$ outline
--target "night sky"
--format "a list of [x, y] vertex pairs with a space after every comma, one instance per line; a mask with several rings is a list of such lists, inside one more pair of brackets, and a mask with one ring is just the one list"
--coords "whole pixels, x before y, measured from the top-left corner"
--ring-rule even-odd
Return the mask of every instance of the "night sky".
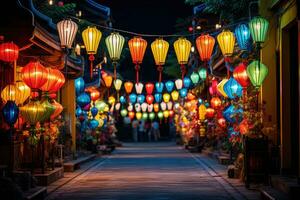
[[[192, 15], [192, 7], [184, 4], [184, 0], [99, 0], [100, 3], [111, 8], [112, 17], [114, 22], [112, 27], [144, 34], [172, 34], [176, 33], [175, 26], [177, 18], [185, 18]], [[158, 75], [150, 47], [151, 42], [156, 38], [151, 37], [147, 37], [148, 46], [144, 58], [144, 60], [141, 66], [140, 77], [140, 81], [157, 81]], [[135, 78], [134, 65], [132, 64], [130, 54], [125, 52], [125, 57], [120, 64], [118, 71], [125, 80], [134, 80]], [[172, 43], [170, 45], [169, 51], [173, 49]], [[133, 37], [129, 35], [124, 35], [128, 38]], [[165, 75], [164, 78], [170, 78]], [[170, 40], [170, 38], [166, 38], [166, 40]], [[124, 47], [128, 47], [127, 43]]]

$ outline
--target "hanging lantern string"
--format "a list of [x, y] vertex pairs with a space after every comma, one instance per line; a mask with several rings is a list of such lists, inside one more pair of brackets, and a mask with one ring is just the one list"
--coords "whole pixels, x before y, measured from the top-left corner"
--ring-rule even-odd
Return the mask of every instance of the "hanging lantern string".
[[135, 66], [136, 74], [136, 83], [139, 84], [139, 71], [140, 67], [137, 63]]
[[114, 80], [118, 79], [117, 78], [117, 74], [116, 70], [117, 64], [116, 62], [113, 63], [114, 67]]

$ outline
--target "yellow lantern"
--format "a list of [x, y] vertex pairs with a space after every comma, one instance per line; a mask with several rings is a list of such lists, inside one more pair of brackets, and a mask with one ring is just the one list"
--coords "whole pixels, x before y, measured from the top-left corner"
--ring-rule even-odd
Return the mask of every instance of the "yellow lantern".
[[18, 81], [17, 80], [16, 85], [20, 91], [20, 97], [18, 101], [19, 104], [23, 104], [28, 98], [29, 96], [30, 98], [31, 90], [23, 81]]
[[205, 119], [206, 113], [206, 109], [205, 105], [201, 104], [198, 109], [199, 119], [202, 121], [206, 120]]
[[170, 94], [166, 93], [163, 94], [163, 99], [165, 103], [168, 103], [169, 102], [171, 97]]
[[217, 88], [218, 92], [224, 97], [227, 98], [228, 97], [225, 91], [224, 90], [224, 86], [228, 80], [229, 79], [224, 78], [226, 79], [224, 79], [218, 83]]
[[163, 114], [164, 118], [168, 118], [169, 116], [169, 112], [170, 111], [167, 110], [163, 111]]
[[43, 119], [44, 114], [46, 110], [43, 104], [40, 103], [40, 101], [32, 101], [30, 102], [24, 106], [20, 108], [21, 114], [25, 119], [27, 121], [33, 126], [34, 125], [38, 122]]
[[223, 55], [224, 56], [231, 56], [234, 50], [235, 41], [235, 37], [233, 32], [226, 30], [227, 31], [223, 31], [217, 36], [217, 40]]
[[10, 84], [8, 85], [3, 89], [1, 93], [1, 97], [5, 102], [9, 101], [13, 101], [17, 104], [21, 103], [20, 102], [21, 96], [21, 92], [17, 86], [13, 84]]
[[136, 119], [139, 120], [142, 118], [142, 113], [141, 112], [137, 112], [136, 115]]
[[174, 42], [174, 47], [178, 62], [181, 66], [182, 76], [182, 78], [183, 80], [186, 70], [184, 65], [187, 64], [189, 57], [191, 49], [191, 42], [186, 39], [187, 38], [180, 38]]
[[159, 82], [161, 82], [162, 65], [164, 65], [166, 60], [167, 54], [169, 47], [169, 43], [161, 38], [159, 38], [152, 42], [151, 47], [152, 52], [154, 57], [155, 63], [158, 67], [159, 75]]
[[112, 96], [111, 95], [108, 99], [108, 103], [111, 105], [115, 104], [116, 99]]
[[179, 92], [175, 90], [171, 93], [171, 94], [173, 101], [177, 101], [179, 97]]

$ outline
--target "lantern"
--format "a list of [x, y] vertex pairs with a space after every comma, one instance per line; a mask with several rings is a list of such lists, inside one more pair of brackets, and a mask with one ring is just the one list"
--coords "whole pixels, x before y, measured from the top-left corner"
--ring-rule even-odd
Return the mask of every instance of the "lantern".
[[129, 96], [129, 100], [133, 105], [135, 103], [137, 99], [137, 95], [135, 94], [130, 94]]
[[150, 114], [149, 112], [149, 119], [152, 120], [155, 118], [155, 113], [151, 112]]
[[62, 48], [66, 48], [70, 49], [72, 46], [74, 40], [77, 33], [78, 28], [77, 24], [70, 19], [65, 19], [67, 20], [63, 20], [57, 23], [57, 27], [58, 33], [60, 39], [60, 43]]
[[30, 102], [24, 106], [20, 108], [21, 115], [25, 118], [26, 121], [30, 123], [30, 125], [34, 125], [42, 119], [45, 112], [45, 107], [38, 101], [32, 101]]
[[146, 93], [148, 94], [152, 94], [154, 89], [154, 84], [152, 83], [148, 83], [145, 85]]
[[47, 80], [45, 84], [40, 88], [43, 92], [48, 92], [54, 87], [55, 87], [56, 84], [58, 80], [58, 79], [56, 72], [58, 71], [50, 68], [46, 68], [47, 72]]
[[95, 89], [93, 89], [90, 93], [90, 97], [92, 101], [95, 101], [99, 99], [100, 98], [100, 94], [99, 90]]
[[121, 106], [121, 104], [119, 102], [115, 104], [115, 108], [117, 111], [120, 110]]
[[173, 104], [170, 100], [168, 103], [167, 101], [167, 108], [168, 110], [172, 110]]
[[156, 90], [158, 93], [162, 93], [164, 86], [165, 85], [161, 82], [158, 82], [155, 84]]
[[235, 34], [237, 41], [238, 44], [240, 49], [243, 50], [247, 50], [249, 48], [250, 42], [250, 32], [248, 26], [244, 24], [242, 24], [238, 25], [235, 29]]
[[136, 92], [137, 94], [141, 94], [143, 89], [143, 84], [139, 82], [140, 83], [136, 83], [135, 86]]
[[128, 111], [128, 116], [131, 120], [134, 119], [135, 115], [135, 112], [130, 111], [129, 113]]
[[95, 119], [91, 119], [89, 122], [89, 129], [90, 127], [93, 131], [94, 130], [99, 126], [99, 122]]
[[230, 31], [225, 31], [223, 30], [217, 37], [218, 43], [222, 52], [223, 56], [231, 56], [234, 50], [235, 38], [234, 34]]
[[237, 97], [241, 97], [242, 93], [242, 88], [240, 84], [233, 78], [231, 77], [225, 84], [223, 88], [225, 92], [230, 99], [233, 99]]
[[183, 85], [183, 80], [181, 79], [177, 79], [175, 82], [176, 89], [178, 90], [182, 89]]
[[75, 79], [75, 87], [76, 95], [79, 95], [84, 92], [85, 84], [85, 83], [82, 77], [78, 77], [80, 78]]
[[121, 55], [125, 40], [125, 38], [118, 33], [114, 32], [110, 34], [105, 40], [106, 45], [111, 59], [114, 65], [114, 79], [116, 79], [116, 64], [119, 60]]
[[139, 80], [139, 68], [141, 67], [138, 65], [142, 63], [145, 52], [147, 45], [147, 41], [143, 39], [140, 37], [135, 37], [130, 40], [129, 40], [128, 44], [130, 51], [133, 63], [137, 66], [135, 66], [136, 74], [136, 81], [138, 84]]
[[147, 120], [148, 118], [148, 113], [144, 113], [146, 112], [142, 113], [142, 118], [143, 120]]
[[190, 75], [190, 78], [194, 85], [196, 85], [199, 81], [200, 78], [198, 74], [194, 72]]
[[160, 110], [157, 114], [158, 118], [161, 120], [163, 117], [163, 112], [161, 111]]
[[118, 91], [121, 89], [122, 84], [122, 80], [118, 79], [114, 80], [114, 86], [117, 92]]
[[262, 84], [264, 80], [268, 74], [268, 69], [264, 64], [259, 61], [255, 60], [250, 63], [247, 68], [247, 73], [251, 82], [254, 87], [259, 88]]
[[146, 101], [148, 104], [152, 104], [154, 100], [154, 97], [151, 95], [147, 95], [146, 97]]
[[169, 93], [170, 92], [173, 90], [174, 86], [174, 82], [172, 81], [167, 81], [165, 84], [166, 89]]
[[196, 97], [193, 93], [189, 92], [188, 91], [187, 98], [189, 101], [190, 101], [195, 99]]
[[154, 93], [155, 102], [158, 103], [162, 101], [162, 94], [158, 93], [156, 93], [155, 95]]
[[146, 112], [148, 107], [148, 104], [146, 103], [142, 103], [141, 107], [143, 112]]
[[237, 109], [232, 105], [228, 106], [228, 107], [224, 109], [223, 114], [224, 117], [228, 122], [233, 123], [242, 121], [243, 117], [242, 114], [243, 116], [243, 110], [241, 109]]
[[129, 106], [127, 108], [128, 111], [133, 111], [133, 107], [132, 104], [129, 104]]
[[247, 73], [246, 67], [244, 63], [240, 63], [234, 70], [233, 72], [233, 76], [236, 81], [244, 88], [246, 88], [249, 84], [249, 79]]
[[19, 113], [19, 109], [15, 103], [15, 102], [9, 100], [9, 102], [8, 100], [2, 109], [2, 114], [5, 121], [5, 122], [11, 126], [13, 126], [17, 120], [18, 118]]
[[202, 121], [206, 120], [205, 119], [206, 113], [206, 109], [205, 105], [201, 104], [198, 109], [198, 111], [199, 119]]
[[172, 110], [168, 110], [169, 114], [169, 116], [171, 119], [174, 115], [174, 111]]
[[104, 77], [103, 75], [103, 79], [106, 87], [109, 88], [111, 87], [112, 83], [113, 77], [109, 75], [105, 75]]
[[185, 88], [189, 88], [191, 84], [191, 80], [187, 77], [186, 76], [183, 80], [183, 84]]
[[133, 83], [131, 82], [125, 82], [124, 85], [125, 90], [127, 94], [131, 93], [131, 92], [133, 88]]
[[84, 107], [88, 104], [89, 104], [91, 100], [89, 95], [87, 93], [83, 93], [81, 94], [77, 97], [76, 101], [79, 106], [83, 108]]
[[156, 102], [153, 106], [155, 112], [158, 112], [160, 108], [160, 105], [157, 103]]
[[137, 98], [137, 102], [142, 104], [142, 102], [143, 104], [145, 100], [145, 96], [143, 95], [138, 95]]
[[170, 111], [167, 110], [163, 111], [163, 114], [164, 118], [168, 118], [169, 116], [169, 112]]
[[50, 117], [54, 112], [56, 107], [49, 102], [48, 99], [43, 99], [45, 100], [41, 101], [41, 103], [44, 108], [44, 113], [42, 117], [40, 118], [40, 122], [45, 122], [45, 121], [50, 119]]
[[215, 110], [212, 108], [207, 108], [206, 111], [206, 117], [209, 118], [213, 118], [214, 116]]
[[123, 96], [122, 96], [118, 99], [121, 101], [119, 102], [123, 104], [126, 103], [126, 98]]
[[51, 120], [54, 120], [63, 110], [63, 106], [59, 103], [54, 100], [53, 100], [52, 104], [51, 102], [52, 105], [55, 109], [51, 116], [50, 117]]
[[228, 80], [229, 79], [222, 79], [218, 85], [217, 84], [217, 89], [220, 94], [224, 97], [227, 98], [228, 97], [225, 91], [224, 90], [224, 86]]
[[213, 108], [217, 110], [221, 107], [222, 103], [221, 99], [218, 97], [213, 97], [210, 102], [212, 108]]
[[222, 117], [223, 118], [219, 118], [217, 121], [218, 125], [223, 128], [227, 127], [226, 126], [226, 120]]
[[1, 92], [1, 97], [5, 103], [6, 102], [11, 101], [16, 102], [16, 104], [19, 104], [21, 99], [21, 92], [17, 86], [12, 84], [10, 84], [6, 86]]
[[184, 38], [180, 38], [174, 42], [174, 47], [178, 62], [181, 66], [182, 78], [182, 80], [186, 73], [185, 64], [187, 64], [191, 49], [191, 42]]
[[168, 103], [169, 102], [171, 97], [170, 94], [166, 93], [163, 94], [163, 99], [165, 103]]
[[63, 74], [58, 70], [57, 69], [53, 69], [53, 71], [56, 75], [56, 79], [57, 79], [56, 83], [51, 87], [49, 92], [54, 93], [58, 91], [64, 84], [65, 82], [65, 78]]
[[104, 112], [106, 105], [106, 103], [102, 101], [97, 100], [95, 103], [95, 106], [98, 110], [98, 112]]
[[0, 60], [7, 62], [13, 62], [17, 60], [19, 55], [19, 47], [15, 44], [12, 42], [8, 43], [4, 43], [0, 44]]
[[215, 39], [211, 36], [208, 34], [206, 35], [202, 35], [197, 38], [196, 41], [197, 50], [198, 50], [200, 57], [201, 60], [207, 62], [211, 57], [212, 52], [214, 47], [215, 41]]
[[253, 41], [257, 43], [261, 43], [265, 42], [265, 41], [269, 26], [269, 22], [264, 18], [260, 17], [254, 17], [249, 23], [250, 32], [252, 37]]
[[213, 78], [211, 86], [209, 88], [209, 93], [213, 96], [217, 94], [217, 89], [218, 81], [214, 78]]
[[171, 93], [171, 96], [173, 101], [177, 101], [179, 97], [179, 92], [175, 90]]
[[121, 112], [120, 112], [122, 117], [126, 117], [128, 113], [129, 112], [125, 109], [122, 109]]
[[155, 60], [155, 64], [158, 66], [159, 76], [159, 82], [161, 82], [162, 70], [162, 65], [164, 65], [166, 59], [169, 46], [168, 42], [160, 38], [158, 39], [156, 39], [153, 43], [152, 41], [151, 48]]
[[187, 95], [187, 89], [185, 88], [181, 88], [183, 89], [179, 90], [179, 93], [181, 98], [185, 98]]
[[135, 106], [135, 110], [136, 112], [140, 112], [141, 110], [141, 105], [138, 103], [136, 103]]
[[147, 111], [150, 112], [154, 111], [153, 110], [153, 104], [149, 104], [147, 107]]
[[21, 73], [23, 82], [31, 88], [31, 89], [36, 90], [40, 89], [47, 81], [48, 71], [38, 62], [30, 62], [25, 66], [23, 67]]
[[89, 56], [90, 64], [90, 76], [92, 79], [93, 75], [93, 62], [95, 59], [94, 55], [98, 52], [97, 51], [102, 35], [102, 33], [95, 27], [88, 27], [82, 32], [82, 36], [83, 40], [87, 53], [87, 54], [91, 55]]
[[16, 87], [19, 89], [20, 93], [19, 99], [17, 100], [19, 104], [23, 104], [30, 96], [31, 90], [23, 81], [17, 81], [16, 83]]
[[142, 118], [142, 113], [138, 112], [134, 115], [136, 115], [136, 119], [139, 120]]
[[207, 70], [204, 68], [200, 68], [198, 72], [200, 79], [205, 80], [207, 77]]

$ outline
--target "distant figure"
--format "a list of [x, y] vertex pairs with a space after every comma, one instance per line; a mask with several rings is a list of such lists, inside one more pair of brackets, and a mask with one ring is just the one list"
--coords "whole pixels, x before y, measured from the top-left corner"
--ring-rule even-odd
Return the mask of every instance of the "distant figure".
[[154, 136], [154, 140], [157, 141], [160, 137], [159, 123], [157, 121], [153, 121], [152, 124], [152, 131]]
[[148, 141], [151, 142], [151, 135], [152, 137], [151, 131], [152, 133], [151, 128], [151, 124], [149, 120], [145, 122], [145, 127], [144, 125], [145, 131], [145, 139], [148, 135]]
[[136, 142], [138, 141], [138, 129], [139, 121], [135, 119], [132, 123], [132, 127], [133, 141]]
[[138, 134], [139, 139], [137, 140], [142, 141], [145, 139], [143, 139], [145, 132], [144, 125], [144, 121], [142, 120], [143, 121], [139, 121]]

